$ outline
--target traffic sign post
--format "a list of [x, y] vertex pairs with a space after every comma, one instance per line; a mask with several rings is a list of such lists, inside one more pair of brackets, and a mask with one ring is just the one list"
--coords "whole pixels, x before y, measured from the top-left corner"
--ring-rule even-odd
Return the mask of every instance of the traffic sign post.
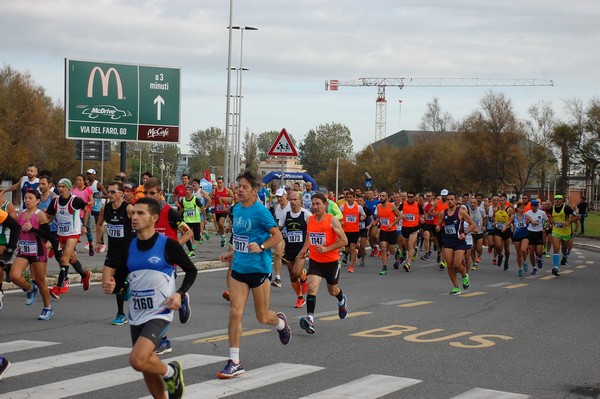
[[[281, 131], [271, 147], [268, 153], [269, 156], [292, 157], [298, 156], [298, 153], [292, 141], [284, 127]], [[282, 160], [281, 180], [280, 184], [282, 188], [284, 185], [284, 181], [285, 163], [283, 159]]]
[[180, 68], [110, 63], [65, 59], [65, 81], [66, 139], [75, 139], [179, 143], [180, 113]]

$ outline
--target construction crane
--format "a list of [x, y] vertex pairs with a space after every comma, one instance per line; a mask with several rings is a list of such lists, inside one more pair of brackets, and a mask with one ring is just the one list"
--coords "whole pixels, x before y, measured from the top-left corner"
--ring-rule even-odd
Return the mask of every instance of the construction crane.
[[386, 137], [387, 102], [385, 96], [385, 91], [387, 86], [397, 87], [401, 89], [406, 86], [425, 87], [485, 87], [508, 86], [554, 86], [553, 80], [525, 79], [496, 79], [466, 78], [358, 78], [360, 79], [347, 81], [331, 80], [325, 82], [325, 90], [333, 91], [337, 91], [340, 86], [352, 87], [371, 86], [377, 86], [378, 92], [376, 103], [376, 118], [375, 141], [378, 141]]

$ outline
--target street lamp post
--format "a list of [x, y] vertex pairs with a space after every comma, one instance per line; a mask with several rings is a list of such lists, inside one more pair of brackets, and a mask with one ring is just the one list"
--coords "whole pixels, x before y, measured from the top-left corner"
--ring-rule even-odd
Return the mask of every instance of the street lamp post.
[[229, 177], [228, 163], [229, 149], [229, 135], [230, 113], [231, 80], [231, 61], [232, 39], [232, 30], [233, 8], [233, 0], [230, 0], [230, 5], [228, 41], [228, 54], [227, 77], [226, 100], [226, 112], [225, 135], [224, 163], [224, 179], [227, 184]]

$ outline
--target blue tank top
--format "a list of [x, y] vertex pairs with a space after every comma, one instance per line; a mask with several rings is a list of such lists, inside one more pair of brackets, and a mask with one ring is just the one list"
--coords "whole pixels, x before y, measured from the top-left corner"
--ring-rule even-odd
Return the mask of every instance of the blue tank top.
[[514, 217], [513, 224], [515, 229], [513, 235], [515, 238], [520, 239], [525, 237], [528, 235], [528, 231], [525, 214], [522, 215], [524, 216], [520, 219], [518, 218], [518, 214], [515, 214]]
[[[38, 209], [42, 210], [42, 211], [46, 212], [52, 200], [53, 196], [54, 195], [49, 195], [47, 199], [44, 201], [40, 200], [40, 202], [38, 205]], [[56, 232], [57, 230], [57, 225], [56, 218], [52, 218], [52, 221], [50, 225], [50, 231], [52, 232]]]
[[448, 209], [444, 210], [444, 224], [443, 226], [444, 230], [443, 243], [445, 247], [452, 247], [466, 242], [460, 239], [460, 234], [464, 232], [464, 224], [460, 222], [459, 213], [460, 209], [457, 207], [452, 215], [448, 215]]

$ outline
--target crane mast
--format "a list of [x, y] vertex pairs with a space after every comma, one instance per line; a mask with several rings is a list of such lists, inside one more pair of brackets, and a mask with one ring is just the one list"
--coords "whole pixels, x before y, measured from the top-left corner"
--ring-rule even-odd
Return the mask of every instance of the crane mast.
[[397, 87], [401, 89], [408, 86], [419, 87], [476, 87], [543, 86], [554, 86], [553, 80], [527, 79], [504, 79], [482, 78], [358, 78], [360, 79], [346, 81], [334, 80], [325, 81], [325, 90], [333, 91], [337, 91], [340, 86], [350, 87], [377, 86], [378, 90], [376, 106], [375, 141], [378, 141], [386, 137], [387, 105], [387, 101], [385, 97], [385, 91], [387, 86]]

